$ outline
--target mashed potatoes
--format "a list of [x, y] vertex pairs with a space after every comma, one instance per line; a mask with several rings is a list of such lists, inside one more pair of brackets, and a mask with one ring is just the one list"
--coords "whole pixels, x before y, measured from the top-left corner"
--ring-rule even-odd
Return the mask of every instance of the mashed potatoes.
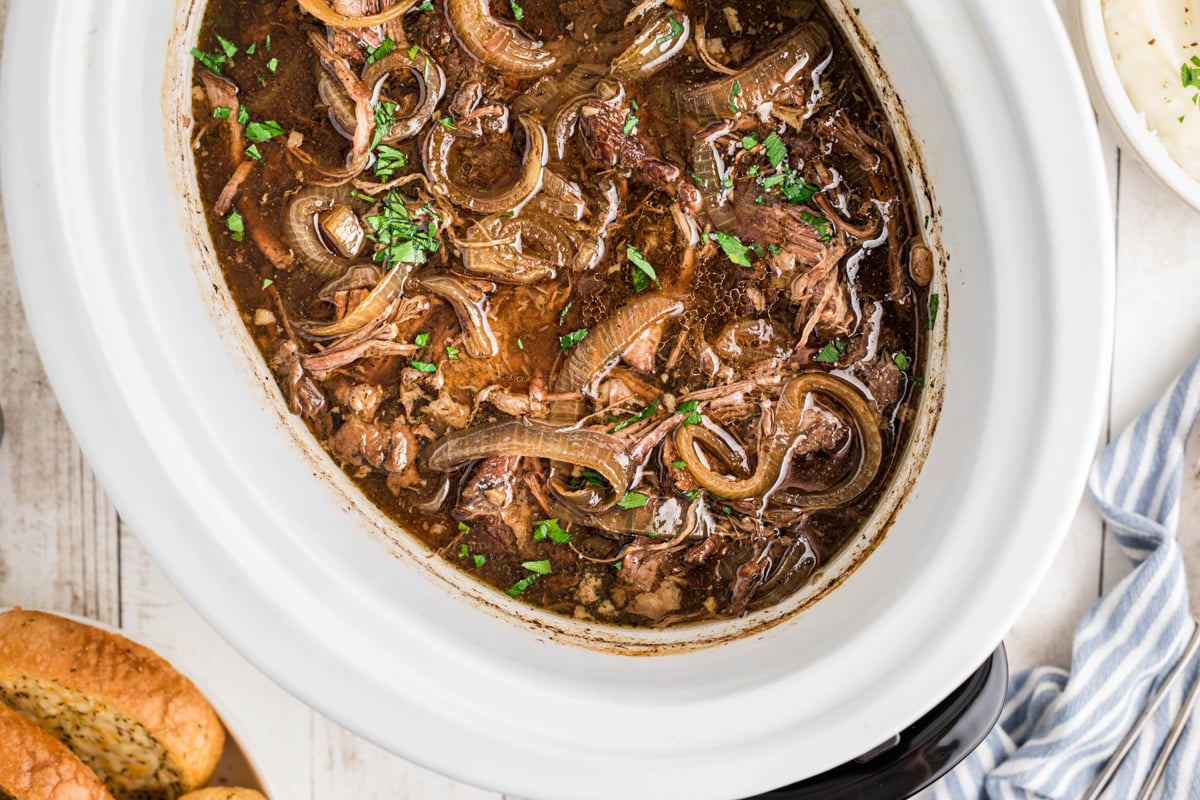
[[1134, 107], [1145, 116], [1148, 127], [1158, 135], [1174, 160], [1196, 179], [1200, 181], [1200, 22], [1197, 7], [1200, 0], [1103, 0], [1105, 26], [1117, 70]]

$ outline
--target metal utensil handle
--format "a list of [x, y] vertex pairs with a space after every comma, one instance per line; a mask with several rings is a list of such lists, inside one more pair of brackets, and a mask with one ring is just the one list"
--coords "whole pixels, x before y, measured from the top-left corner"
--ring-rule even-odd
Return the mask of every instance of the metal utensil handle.
[[1129, 731], [1119, 744], [1102, 771], [1098, 774], [1081, 800], [1096, 800], [1107, 786], [1137, 739], [1170, 690], [1182, 675], [1186, 666], [1200, 647], [1200, 625], [1198, 625], [1187, 645], [1170, 673], [1146, 706]]
[[1138, 800], [1148, 800], [1164, 773], [1169, 759], [1187, 724], [1190, 720], [1191, 712], [1200, 693], [1200, 680], [1193, 684], [1176, 716], [1167, 738], [1137, 799]]

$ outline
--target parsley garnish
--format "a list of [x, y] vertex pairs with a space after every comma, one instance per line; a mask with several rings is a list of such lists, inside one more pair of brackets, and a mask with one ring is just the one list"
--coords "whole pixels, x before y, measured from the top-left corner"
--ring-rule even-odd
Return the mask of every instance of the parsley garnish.
[[830, 241], [832, 237], [830, 231], [830, 223], [828, 219], [811, 213], [807, 211], [801, 211], [801, 219], [815, 228], [819, 235], [819, 241], [824, 242]]
[[387, 269], [399, 263], [425, 264], [427, 253], [435, 252], [439, 248], [438, 223], [440, 219], [430, 206], [424, 206], [416, 213], [426, 219], [419, 222], [408, 209], [403, 196], [395, 189], [391, 189], [384, 199], [381, 214], [367, 216], [366, 221], [373, 231], [367, 238], [382, 246], [374, 254], [373, 261], [384, 263]]
[[420, 49], [418, 45], [413, 45], [408, 49], [407, 54], [410, 60], [415, 60], [416, 56], [420, 53]]
[[939, 307], [940, 301], [939, 295], [935, 293], [930, 295], [928, 306], [927, 322], [926, 329], [932, 331], [935, 327], [936, 318]]
[[506, 590], [506, 594], [511, 597], [516, 597], [520, 595], [530, 587], [540, 577], [536, 573], [528, 576], [522, 579]]
[[479, 554], [475, 554], [473, 558], [474, 563], [477, 569], [481, 567], [487, 562], [486, 556]]
[[702, 416], [698, 408], [699, 402], [696, 400], [689, 400], [679, 404], [676, 412], [680, 415], [686, 415], [683, 425], [696, 425], [701, 424]]
[[1192, 56], [1189, 60], [1183, 63], [1181, 67], [1181, 83], [1184, 88], [1195, 88], [1200, 89], [1200, 57], [1196, 56]]
[[825, 345], [815, 358], [816, 361], [825, 364], [834, 365], [846, 349], [846, 344], [837, 340], [833, 340]]
[[263, 280], [261, 287], [264, 291], [269, 287], [274, 284], [273, 280], [268, 278]]
[[250, 46], [247, 47], [245, 51], [247, 55], [253, 55], [256, 50], [256, 42], [252, 42]]
[[627, 492], [617, 504], [622, 508], [627, 509], [634, 509], [644, 507], [648, 501], [647, 495], [639, 492]]
[[524, 349], [523, 339], [519, 338], [518, 337], [517, 344], [519, 349], [523, 351]]
[[460, 350], [454, 347], [446, 346], [445, 349], [448, 360], [459, 360], [459, 356]]
[[539, 521], [534, 524], [533, 535], [534, 541], [540, 541], [548, 539], [554, 544], [560, 545], [570, 542], [573, 538], [570, 533], [563, 529], [560, 525], [560, 520], [556, 518], [547, 520]]
[[620, 422], [610, 430], [610, 433], [616, 433], [638, 422], [644, 421], [658, 412], [659, 404], [655, 401], [649, 404], [640, 413]]
[[251, 144], [244, 152], [245, 155], [253, 160], [261, 162], [263, 158], [256, 144]]
[[742, 137], [741, 144], [742, 148], [746, 150], [751, 150], [758, 146], [759, 142], [758, 137], [752, 134], [749, 134]]
[[566, 350], [582, 341], [588, 335], [588, 328], [582, 328], [568, 334], [560, 336], [560, 346], [562, 351]]
[[239, 105], [239, 108], [236, 120], [240, 125], [245, 126], [250, 122], [249, 114], [244, 106]]
[[732, 84], [731, 90], [729, 96], [729, 106], [731, 111], [736, 114], [739, 110], [737, 106], [736, 99], [741, 93], [741, 88], [737, 79], [735, 79]]
[[231, 58], [239, 52], [239, 48], [232, 42], [219, 35], [214, 33], [214, 35], [223, 51], [226, 57]]
[[277, 71], [279, 63], [278, 58], [272, 57], [267, 63], [267, 67], [269, 71], [274, 75]]
[[220, 54], [212, 55], [204, 52], [195, 47], [190, 51], [194, 58], [211, 71], [217, 74], [221, 74], [221, 66], [227, 60], [225, 56]]
[[382, 59], [391, 53], [395, 47], [395, 43], [390, 37], [385, 37], [377, 47], [368, 47], [367, 51], [366, 64], [371, 65]]
[[682, 460], [674, 460], [670, 463], [673, 468], [682, 470], [687, 468], [687, 462]]
[[909, 371], [911, 364], [910, 360], [902, 350], [893, 355], [893, 361], [900, 370], [906, 373]]
[[417, 10], [424, 11], [428, 11], [433, 10], [433, 5], [431, 0], [423, 0], [416, 8]]
[[510, 6], [513, 13], [513, 16], [516, 21], [522, 21], [524, 14], [522, 7], [518, 4], [517, 0], [510, 0]]
[[632, 110], [627, 112], [622, 128], [622, 136], [629, 136], [640, 121], [640, 117], [634, 114]]
[[243, 216], [234, 208], [226, 218], [226, 225], [231, 234], [231, 238], [237, 242], [243, 241], [245, 229]]
[[729, 259], [735, 264], [746, 267], [752, 266], [749, 256], [750, 249], [734, 236], [720, 231], [716, 231], [709, 234], [711, 240], [716, 241]]
[[422, 332], [416, 335], [413, 342], [419, 347], [423, 347], [427, 346], [430, 340], [430, 334]]
[[538, 561], [528, 561], [522, 563], [522, 567], [538, 575], [547, 575], [552, 573], [552, 566], [549, 560], [540, 560]]
[[419, 372], [428, 374], [436, 372], [437, 368], [436, 364], [422, 361], [412, 360], [408, 365]]
[[777, 133], [772, 132], [763, 143], [765, 151], [773, 169], [778, 169], [780, 165], [786, 160], [788, 153], [787, 147]]
[[471, 533], [471, 526], [465, 522], [461, 521], [458, 524], [457, 529], [460, 533], [467, 534]]
[[373, 150], [381, 144], [383, 139], [395, 123], [395, 114], [399, 105], [391, 101], [380, 100], [374, 104], [375, 129], [371, 144], [369, 149]]
[[644, 255], [631, 245], [627, 245], [626, 255], [631, 264], [631, 280], [634, 290], [639, 293], [648, 287], [651, 280], [661, 288], [656, 272]]
[[560, 313], [559, 318], [559, 326], [564, 325], [569, 311], [573, 304], [573, 301], [567, 303]]
[[597, 472], [589, 468], [582, 468], [580, 474], [579, 479], [583, 482], [602, 488], [608, 486], [607, 481]]
[[707, 180], [699, 176], [693, 172], [689, 171], [688, 174], [694, 181], [702, 187], [707, 187]]
[[655, 45], [659, 45], [668, 42], [676, 38], [682, 33], [683, 25], [673, 17], [669, 17], [668, 21], [671, 31], [670, 33], [664, 35], [655, 41]]
[[469, 554], [469, 547], [465, 542], [460, 544], [457, 555], [459, 559], [466, 558]]
[[374, 175], [384, 183], [407, 165], [407, 157], [402, 151], [385, 144], [379, 144], [376, 153], [376, 159], [373, 169]]
[[252, 142], [256, 143], [261, 143], [282, 135], [287, 132], [276, 122], [272, 120], [264, 122], [251, 122], [245, 126], [245, 133], [247, 138]]
[[265, 38], [265, 45], [267, 50], [270, 51], [271, 49], [271, 37], [269, 33]]
[[213, 109], [212, 116], [215, 118], [225, 120], [229, 119], [232, 110], [229, 107], [219, 106]]
[[448, 129], [453, 130], [457, 130], [457, 129], [452, 120], [448, 117], [442, 117], [437, 120], [438, 124]]

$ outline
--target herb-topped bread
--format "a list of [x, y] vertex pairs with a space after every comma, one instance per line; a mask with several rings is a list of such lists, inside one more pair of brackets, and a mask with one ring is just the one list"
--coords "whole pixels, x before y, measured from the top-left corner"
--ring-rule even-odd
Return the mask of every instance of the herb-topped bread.
[[194, 791], [183, 796], [180, 800], [267, 800], [265, 796], [254, 789], [230, 787], [212, 787]]
[[34, 722], [64, 744], [99, 775], [117, 800], [172, 800], [210, 781], [224, 747], [224, 729], [214, 710], [194, 685], [154, 652], [118, 635], [52, 615], [17, 608], [0, 615], [0, 700]]
[[112, 797], [98, 777], [62, 744], [35, 724], [5, 706], [0, 705], [0, 800], [112, 800]]

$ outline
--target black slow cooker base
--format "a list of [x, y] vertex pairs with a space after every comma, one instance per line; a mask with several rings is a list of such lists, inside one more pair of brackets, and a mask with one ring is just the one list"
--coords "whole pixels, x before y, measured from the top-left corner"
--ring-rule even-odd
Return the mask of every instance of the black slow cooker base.
[[1002, 644], [985, 663], [953, 693], [917, 722], [880, 747], [858, 759], [809, 779], [756, 796], [747, 800], [903, 800], [930, 786], [970, 754], [986, 737], [998, 719], [1007, 693], [1008, 667], [1005, 650]]

